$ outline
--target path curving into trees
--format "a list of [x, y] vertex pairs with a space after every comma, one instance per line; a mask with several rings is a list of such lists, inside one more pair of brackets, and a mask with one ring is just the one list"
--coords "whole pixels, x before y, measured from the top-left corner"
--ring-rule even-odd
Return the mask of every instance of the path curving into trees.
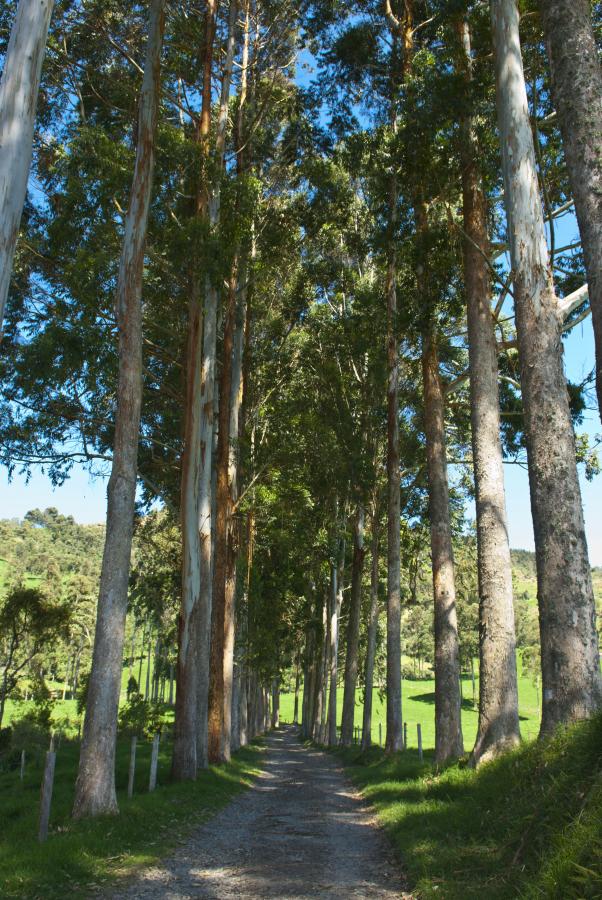
[[344, 777], [338, 763], [331, 755], [299, 744], [294, 728], [285, 728], [269, 736], [264, 770], [254, 786], [196, 831], [180, 850], [161, 865], [144, 871], [132, 881], [109, 894], [110, 898], [168, 898], [174, 900], [197, 898], [252, 900], [269, 897], [288, 898], [400, 898], [403, 894], [403, 880], [386, 839], [377, 825], [373, 813]]

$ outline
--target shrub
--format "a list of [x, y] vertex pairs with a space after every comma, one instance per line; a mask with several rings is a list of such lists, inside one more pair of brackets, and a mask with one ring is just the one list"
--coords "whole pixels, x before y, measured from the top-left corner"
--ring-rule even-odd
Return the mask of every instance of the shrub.
[[133, 693], [129, 698], [127, 703], [121, 708], [119, 715], [119, 728], [126, 733], [140, 737], [152, 737], [163, 729], [167, 720], [168, 707], [165, 703], [147, 701], [138, 693]]

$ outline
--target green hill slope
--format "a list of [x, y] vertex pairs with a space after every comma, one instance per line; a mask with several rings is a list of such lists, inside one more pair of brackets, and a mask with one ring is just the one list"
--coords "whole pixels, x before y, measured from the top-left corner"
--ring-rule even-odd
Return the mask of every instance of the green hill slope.
[[602, 715], [594, 720], [562, 731], [545, 743], [532, 743], [476, 771], [455, 764], [438, 774], [428, 760], [421, 764], [411, 750], [389, 759], [376, 749], [364, 754], [351, 751], [342, 754], [352, 777], [375, 807], [402, 858], [415, 897], [451, 900], [525, 898], [602, 898]]

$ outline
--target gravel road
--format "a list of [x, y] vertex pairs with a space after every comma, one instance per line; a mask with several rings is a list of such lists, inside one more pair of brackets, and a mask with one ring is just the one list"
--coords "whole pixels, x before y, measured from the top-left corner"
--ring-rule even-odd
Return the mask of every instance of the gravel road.
[[281, 898], [390, 898], [411, 897], [403, 891], [403, 879], [386, 839], [377, 825], [370, 809], [345, 778], [335, 758], [316, 749], [308, 749], [299, 742], [291, 727], [269, 735], [264, 770], [251, 789], [240, 795], [218, 814], [202, 825], [178, 851], [155, 867], [142, 871], [107, 896], [115, 900], [130, 898], [153, 900], [210, 900]]

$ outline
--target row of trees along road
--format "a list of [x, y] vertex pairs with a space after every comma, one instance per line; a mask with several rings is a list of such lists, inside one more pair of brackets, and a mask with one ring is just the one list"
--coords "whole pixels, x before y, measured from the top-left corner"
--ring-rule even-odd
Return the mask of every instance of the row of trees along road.
[[[0, 300], [13, 270], [3, 335], [0, 420], [3, 459], [10, 468], [44, 465], [59, 483], [77, 460], [110, 472], [106, 535], [74, 816], [117, 812], [114, 764], [136, 490], [143, 508], [160, 501], [179, 536], [181, 565], [172, 778], [191, 779], [210, 762], [223, 761], [262, 726], [269, 689], [276, 711], [280, 677], [292, 666], [303, 686], [302, 731], [328, 744], [337, 741], [337, 683], [344, 683], [341, 741], [352, 741], [358, 684], [364, 685], [363, 744], [369, 744], [383, 601], [386, 614], [387, 750], [402, 750], [402, 645], [418, 639], [411, 631], [420, 550], [429, 536], [433, 578], [436, 759], [442, 763], [463, 753], [459, 685], [460, 659], [454, 550], [463, 526], [463, 500], [475, 490], [478, 551], [480, 690], [475, 764], [519, 741], [515, 632], [502, 462], [527, 460], [536, 545], [543, 696], [542, 733], [596, 711], [602, 701], [595, 611], [576, 465], [596, 469], [590, 447], [572, 431], [583, 415], [588, 384], [566, 385], [561, 337], [591, 312], [596, 338], [597, 391], [601, 394], [600, 191], [601, 79], [596, 47], [599, 9], [583, 0], [524, 2], [521, 29], [515, 0], [476, 4], [413, 0], [294, 4], [287, 0], [210, 0], [176, 7], [159, 0], [125, 9], [117, 2], [40, 4], [24, 0], [2, 12], [2, 34], [8, 35], [0, 93]], [[557, 247], [555, 222], [575, 206], [583, 246]], [[26, 176], [33, 150], [33, 170], [26, 200]], [[461, 476], [450, 485], [449, 463]]]

